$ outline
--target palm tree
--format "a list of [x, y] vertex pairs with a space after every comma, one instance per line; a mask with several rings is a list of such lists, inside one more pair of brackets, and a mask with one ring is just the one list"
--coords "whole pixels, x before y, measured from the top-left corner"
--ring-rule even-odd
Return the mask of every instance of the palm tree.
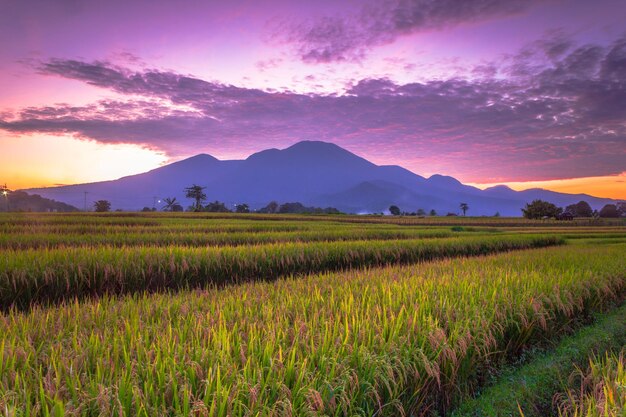
[[174, 198], [164, 198], [163, 200], [165, 203], [165, 205], [162, 210], [165, 211], [173, 211], [174, 206], [179, 204], [178, 203], [176, 197], [172, 197]]
[[197, 212], [202, 211], [202, 202], [206, 200], [207, 196], [203, 191], [206, 187], [202, 187], [198, 185], [194, 184], [193, 185], [184, 189], [186, 194], [186, 198], [193, 199], [196, 201], [192, 209]]
[[461, 203], [460, 206], [460, 208], [463, 212], [463, 216], [467, 215], [466, 214], [466, 211], [469, 210], [469, 207], [467, 203]]

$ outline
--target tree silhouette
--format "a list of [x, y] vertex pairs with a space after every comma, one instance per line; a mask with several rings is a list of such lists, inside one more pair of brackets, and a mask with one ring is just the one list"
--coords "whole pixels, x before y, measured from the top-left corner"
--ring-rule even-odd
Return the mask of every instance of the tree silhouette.
[[203, 190], [207, 188], [194, 184], [193, 185], [184, 189], [187, 198], [195, 200], [195, 204], [192, 207], [193, 211], [199, 212], [203, 210], [202, 203], [207, 197]]
[[532, 219], [540, 219], [545, 217], [550, 218], [557, 218], [561, 214], [563, 210], [555, 205], [551, 203], [545, 201], [539, 200], [534, 200], [530, 203], [527, 203], [525, 208], [521, 209], [525, 218]]
[[593, 217], [593, 211], [591, 207], [586, 201], [581, 201], [575, 204], [569, 205], [565, 208], [565, 212], [570, 214], [575, 217]]
[[271, 201], [271, 202], [267, 204], [268, 205], [262, 208], [257, 211], [259, 213], [277, 213], [279, 208], [279, 204], [275, 201]]
[[243, 204], [237, 204], [236, 207], [236, 212], [239, 213], [248, 213], [250, 212], [249, 205], [245, 203], [241, 203]]
[[389, 208], [389, 212], [393, 215], [396, 216], [401, 214], [399, 207], [395, 205], [391, 205]]
[[466, 211], [469, 210], [469, 205], [466, 203], [460, 203], [460, 208], [462, 211], [464, 216], [466, 215]]
[[431, 209], [429, 215], [432, 216], [437, 216], [437, 213], [435, 209]]
[[620, 217], [620, 213], [616, 205], [614, 204], [607, 204], [600, 210], [599, 215], [599, 217], [608, 218], [616, 218]]
[[164, 211], [174, 211], [173, 208], [176, 205], [178, 205], [177, 199], [174, 197], [172, 198], [164, 198], [163, 200], [165, 204], [165, 206], [161, 209]]
[[94, 210], [97, 212], [109, 212], [111, 208], [111, 204], [109, 201], [105, 200], [99, 200], [95, 202], [94, 203]]
[[227, 212], [231, 212], [225, 205], [224, 203], [216, 200], [216, 201], [208, 203], [204, 208], [204, 211], [211, 212], [220, 212], [222, 213]]

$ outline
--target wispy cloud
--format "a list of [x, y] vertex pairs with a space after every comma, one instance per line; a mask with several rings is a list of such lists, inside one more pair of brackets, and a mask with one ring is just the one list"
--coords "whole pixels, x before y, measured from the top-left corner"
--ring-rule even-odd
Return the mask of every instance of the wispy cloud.
[[103, 101], [87, 106], [58, 105], [23, 109], [15, 114], [2, 113], [0, 129], [21, 134], [39, 132], [72, 134], [106, 143], [134, 143], [166, 151], [172, 156], [193, 154], [201, 150], [244, 151], [290, 144], [298, 140], [327, 140], [356, 149], [366, 157], [397, 161], [419, 172], [432, 160], [450, 174], [460, 169], [473, 172], [473, 181], [540, 180], [617, 174], [625, 170], [626, 154], [626, 41], [623, 37], [606, 48], [595, 45], [575, 45], [565, 39], [550, 42], [538, 41], [499, 65], [488, 64], [482, 69], [489, 77], [401, 84], [385, 79], [366, 79], [357, 81], [342, 95], [297, 94], [292, 92], [270, 92], [216, 83], [169, 71], [151, 70], [132, 71], [106, 62], [84, 62], [73, 60], [52, 60], [39, 67], [43, 73], [77, 80], [126, 95], [127, 101]]
[[283, 24], [277, 30], [277, 37], [294, 46], [301, 60], [310, 63], [324, 63], [349, 60], [359, 60], [364, 57], [370, 48], [392, 42], [400, 36], [467, 23], [478, 22], [522, 12], [542, 0], [386, 0], [368, 3], [357, 15], [341, 16], [328, 16], [310, 21]]

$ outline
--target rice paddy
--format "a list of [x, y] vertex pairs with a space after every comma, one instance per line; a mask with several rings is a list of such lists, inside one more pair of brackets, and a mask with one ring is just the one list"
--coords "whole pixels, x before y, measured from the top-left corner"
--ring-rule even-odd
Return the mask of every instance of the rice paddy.
[[[626, 310], [621, 306], [626, 296], [626, 224], [622, 222], [533, 222], [516, 219], [415, 219], [358, 216], [186, 215], [43, 215], [25, 214], [0, 216], [0, 413], [12, 416], [409, 416], [446, 416], [459, 410], [493, 382], [494, 375], [518, 365], [519, 359], [534, 349], [550, 350], [564, 337], [593, 325], [596, 314], [613, 314], [618, 321], [626, 322]], [[553, 386], [544, 386], [549, 397], [557, 393]]]

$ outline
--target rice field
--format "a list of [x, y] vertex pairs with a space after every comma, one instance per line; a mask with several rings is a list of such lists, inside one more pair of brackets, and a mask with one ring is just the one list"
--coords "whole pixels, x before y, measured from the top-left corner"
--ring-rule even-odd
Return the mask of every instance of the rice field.
[[13, 416], [448, 416], [489, 385], [502, 369], [513, 367], [532, 349], [547, 349], [576, 330], [591, 325], [596, 314], [611, 313], [626, 321], [622, 305], [626, 294], [626, 226], [618, 221], [590, 223], [529, 222], [518, 219], [414, 219], [347, 216], [114, 214], [106, 215], [0, 215], [0, 414]]

